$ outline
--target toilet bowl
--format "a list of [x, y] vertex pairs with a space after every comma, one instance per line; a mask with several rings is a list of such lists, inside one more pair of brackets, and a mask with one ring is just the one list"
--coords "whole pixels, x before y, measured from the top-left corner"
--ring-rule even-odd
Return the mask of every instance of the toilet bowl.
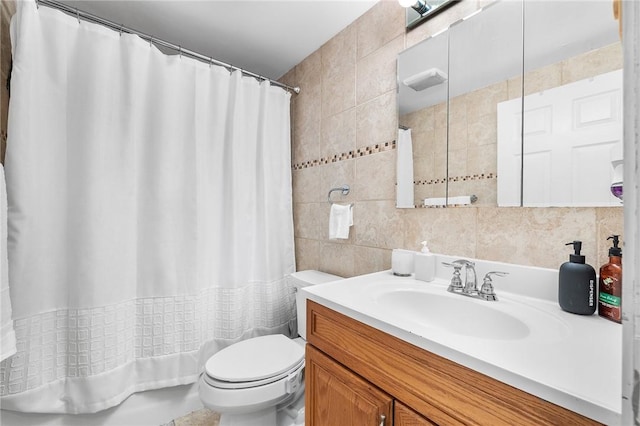
[[285, 426], [304, 425], [304, 349], [306, 333], [306, 299], [300, 296], [298, 288], [343, 279], [335, 275], [309, 270], [294, 273], [287, 277], [296, 289], [297, 327], [300, 337], [293, 339], [281, 334], [256, 337], [233, 344], [213, 355], [205, 364], [205, 370], [199, 379], [199, 394], [204, 406], [221, 414], [220, 426]]

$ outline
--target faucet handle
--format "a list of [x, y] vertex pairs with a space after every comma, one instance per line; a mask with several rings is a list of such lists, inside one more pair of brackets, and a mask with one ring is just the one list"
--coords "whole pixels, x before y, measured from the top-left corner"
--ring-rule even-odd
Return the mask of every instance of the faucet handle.
[[449, 285], [447, 291], [452, 292], [457, 292], [462, 290], [463, 286], [462, 281], [460, 275], [460, 270], [465, 265], [454, 263], [441, 262], [443, 266], [454, 268], [453, 276]]
[[474, 267], [476, 263], [465, 259], [459, 259], [454, 261], [453, 260], [452, 264], [457, 265], [468, 267]]
[[495, 271], [491, 271], [486, 274], [484, 279], [486, 280], [487, 279], [491, 280], [491, 276], [495, 276], [504, 277], [510, 274], [507, 272]]
[[491, 271], [486, 274], [483, 280], [483, 283], [479, 292], [479, 296], [485, 300], [496, 301], [498, 300], [493, 287], [491, 277], [494, 276], [505, 277], [510, 273], [498, 271]]

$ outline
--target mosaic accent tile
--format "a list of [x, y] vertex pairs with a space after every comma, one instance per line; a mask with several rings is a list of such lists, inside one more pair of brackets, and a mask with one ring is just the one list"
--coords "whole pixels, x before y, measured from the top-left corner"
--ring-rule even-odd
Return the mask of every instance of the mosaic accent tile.
[[334, 163], [373, 154], [392, 150], [396, 148], [396, 140], [364, 147], [338, 154], [328, 157], [324, 157], [319, 159], [298, 163], [292, 165], [292, 170], [299, 170], [326, 164]]
[[447, 178], [442, 178], [426, 180], [418, 180], [414, 181], [414, 185], [425, 185], [440, 184], [448, 182], [474, 181], [478, 180], [491, 179], [497, 179], [497, 174], [491, 173], [483, 174], [478, 174], [462, 176], [454, 176]]

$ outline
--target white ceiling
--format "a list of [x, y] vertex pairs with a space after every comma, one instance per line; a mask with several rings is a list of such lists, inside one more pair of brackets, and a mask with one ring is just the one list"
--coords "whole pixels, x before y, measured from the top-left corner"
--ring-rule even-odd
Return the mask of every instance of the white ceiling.
[[127, 1], [113, 0], [61, 0], [65, 4], [196, 52], [273, 79], [280, 77], [369, 9], [378, 0], [291, 0], [287, 1], [265, 0], [131, 0]]

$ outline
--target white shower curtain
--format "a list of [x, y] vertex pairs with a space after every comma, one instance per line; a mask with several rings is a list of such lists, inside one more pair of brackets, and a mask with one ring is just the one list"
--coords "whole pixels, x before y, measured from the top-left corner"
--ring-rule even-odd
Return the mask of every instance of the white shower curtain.
[[289, 92], [179, 55], [167, 56], [137, 36], [126, 35], [26, 1], [18, 3], [19, 9], [11, 28], [14, 52], [6, 174], [9, 208], [9, 270], [17, 353], [0, 365], [0, 391], [2, 408], [34, 412], [94, 412], [118, 404], [133, 392], [193, 382], [210, 354], [233, 342], [254, 335], [287, 332], [294, 314], [292, 292], [283, 278], [294, 269], [290, 158]]

